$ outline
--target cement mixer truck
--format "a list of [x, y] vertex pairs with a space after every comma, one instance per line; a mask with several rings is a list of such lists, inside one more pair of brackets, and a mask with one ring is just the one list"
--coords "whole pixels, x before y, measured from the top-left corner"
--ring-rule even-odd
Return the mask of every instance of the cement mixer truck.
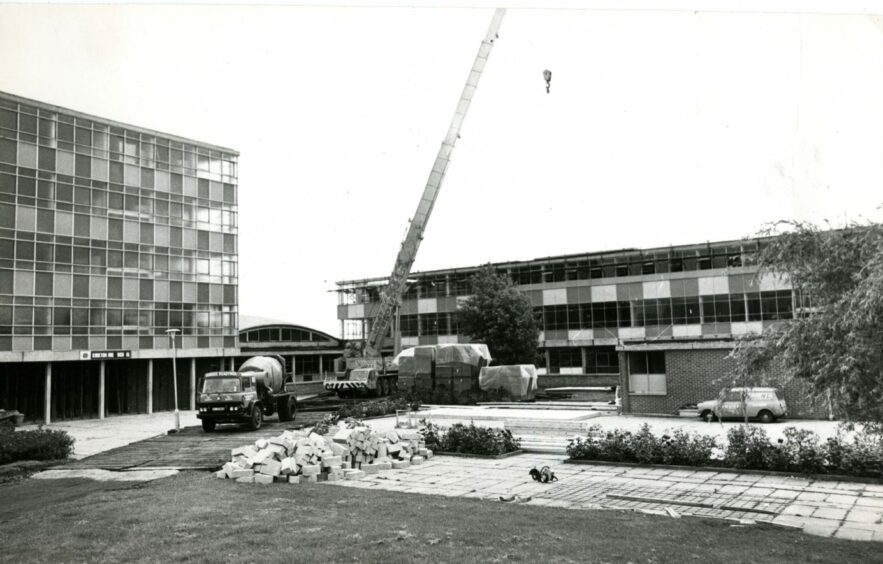
[[285, 362], [281, 355], [252, 357], [245, 361], [237, 371], [226, 371], [212, 372], [205, 374], [200, 391], [197, 397], [197, 415], [205, 432], [213, 432], [218, 424], [225, 423], [246, 424], [250, 430], [257, 430], [262, 426], [264, 417], [278, 413], [279, 420], [283, 422], [293, 420], [295, 413], [296, 395], [291, 377], [286, 377]]

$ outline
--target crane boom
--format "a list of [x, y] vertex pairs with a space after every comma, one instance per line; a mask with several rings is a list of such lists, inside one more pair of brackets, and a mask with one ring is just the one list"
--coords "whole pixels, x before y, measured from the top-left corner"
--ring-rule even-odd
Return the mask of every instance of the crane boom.
[[415, 213], [411, 220], [406, 236], [402, 243], [386, 288], [381, 293], [380, 305], [369, 334], [364, 352], [366, 357], [380, 357], [381, 345], [389, 329], [394, 314], [407, 287], [407, 281], [428, 221], [442, 184], [459, 132], [492, 48], [506, 10], [501, 8], [495, 11], [485, 37], [480, 46], [448, 130], [439, 150]]

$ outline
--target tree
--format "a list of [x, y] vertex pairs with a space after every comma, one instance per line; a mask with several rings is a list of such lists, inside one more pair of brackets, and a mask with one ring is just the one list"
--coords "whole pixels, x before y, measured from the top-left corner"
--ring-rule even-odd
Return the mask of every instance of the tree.
[[483, 266], [471, 280], [472, 294], [463, 304], [457, 315], [460, 333], [471, 336], [472, 341], [487, 344], [492, 356], [499, 364], [533, 364], [537, 361], [539, 329], [530, 299], [516, 288], [506, 275], [496, 273], [491, 265]]
[[883, 226], [876, 224], [850, 224], [840, 229], [822, 229], [807, 222], [787, 221], [771, 225], [761, 234], [773, 237], [765, 242], [758, 256], [759, 274], [768, 273], [787, 276], [797, 296], [798, 307], [792, 320], [775, 327], [761, 335], [740, 340], [731, 355], [735, 361], [736, 380], [764, 378], [776, 372], [784, 373], [785, 378], [798, 378], [809, 382], [814, 401], [828, 402], [837, 415], [848, 420], [869, 423], [878, 430], [883, 430], [883, 290]]

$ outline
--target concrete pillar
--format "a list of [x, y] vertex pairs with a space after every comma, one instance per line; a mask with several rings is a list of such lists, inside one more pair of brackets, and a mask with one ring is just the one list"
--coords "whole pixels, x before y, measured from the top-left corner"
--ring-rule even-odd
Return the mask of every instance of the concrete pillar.
[[98, 405], [99, 419], [105, 419], [105, 361], [101, 360], [99, 367], [98, 400]]
[[196, 358], [190, 358], [190, 384], [189, 389], [190, 393], [189, 410], [195, 410], [196, 408], [195, 393], [196, 395]]
[[148, 362], [147, 379], [147, 404], [146, 408], [147, 414], [153, 414], [153, 371], [154, 367], [153, 360], [149, 358]]
[[323, 355], [319, 354], [319, 371], [320, 375], [324, 378], [324, 376]]
[[44, 386], [45, 386], [44, 393], [44, 424], [48, 425], [51, 424], [51, 417], [52, 397], [51, 393], [52, 389], [52, 362], [47, 362], [45, 367]]
[[621, 409], [621, 413], [629, 413], [631, 409], [630, 407], [629, 386], [629, 370], [627, 362], [627, 355], [624, 351], [619, 351], [618, 356], [620, 372], [620, 387]]
[[544, 352], [545, 363], [546, 373], [547, 375], [551, 374], [551, 367], [550, 352], [547, 348]]
[[231, 371], [235, 371], [235, 359], [234, 357], [230, 357], [229, 360], [229, 370]]
[[581, 360], [582, 370], [583, 374], [588, 374], [587, 367], [588, 369], [588, 355], [586, 347], [580, 347], [581, 355]]

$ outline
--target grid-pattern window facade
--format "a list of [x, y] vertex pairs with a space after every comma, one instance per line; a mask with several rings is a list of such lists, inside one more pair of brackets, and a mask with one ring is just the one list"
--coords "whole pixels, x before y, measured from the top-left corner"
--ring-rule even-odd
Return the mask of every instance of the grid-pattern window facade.
[[194, 143], [0, 95], [0, 351], [17, 351], [133, 348], [137, 349], [166, 348], [165, 329], [180, 328], [185, 348], [236, 347], [238, 284], [237, 235], [237, 157], [235, 152]]

